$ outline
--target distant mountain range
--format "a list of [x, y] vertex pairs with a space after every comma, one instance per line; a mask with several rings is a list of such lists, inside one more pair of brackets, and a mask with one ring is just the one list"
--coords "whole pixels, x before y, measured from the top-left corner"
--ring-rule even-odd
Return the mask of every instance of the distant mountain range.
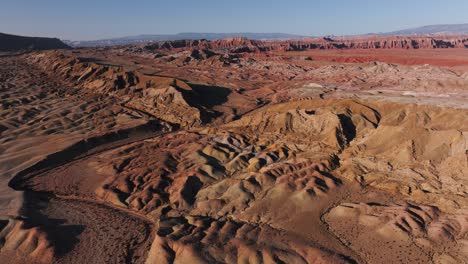
[[141, 35], [107, 39], [86, 41], [63, 41], [71, 46], [78, 47], [110, 46], [117, 45], [133, 44], [140, 43], [158, 41], [190, 39], [203, 39], [212, 40], [233, 37], [245, 37], [250, 39], [263, 40], [286, 39], [299, 39], [309, 37], [300, 35], [281, 33], [251, 33], [242, 32], [238, 33], [189, 33], [167, 34]]
[[[241, 32], [239, 33], [189, 33], [167, 34], [141, 35], [88, 41], [63, 41], [67, 44], [74, 47], [85, 47], [108, 46], [132, 44], [148, 42], [171, 40], [192, 39], [205, 39], [209, 40], [220, 39], [231, 37], [245, 37], [250, 39], [263, 40], [296, 39], [310, 38], [311, 36], [300, 35], [281, 33], [251, 33]], [[371, 33], [366, 35], [389, 36], [432, 35], [441, 35], [468, 34], [468, 24], [447, 24], [445, 25], [432, 25], [395, 31], [380, 33]]]
[[376, 35], [392, 36], [393, 35], [405, 35], [403, 36], [412, 35], [445, 35], [468, 34], [468, 24], [444, 24], [440, 25], [431, 25], [401, 30], [384, 33], [380, 33]]

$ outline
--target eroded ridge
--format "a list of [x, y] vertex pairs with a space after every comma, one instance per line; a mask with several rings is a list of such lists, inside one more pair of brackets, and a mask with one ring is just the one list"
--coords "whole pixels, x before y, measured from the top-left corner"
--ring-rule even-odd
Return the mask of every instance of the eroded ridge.
[[180, 217], [161, 219], [157, 237], [153, 243], [147, 263], [169, 263], [178, 262], [207, 263], [213, 262], [234, 263], [244, 262], [253, 263], [318, 263], [322, 262], [349, 263], [350, 259], [323, 248], [318, 248], [312, 243], [305, 241], [299, 237], [285, 234], [281, 231], [265, 225], [256, 225], [228, 220], [215, 220], [208, 217], [189, 217], [184, 218]]
[[[391, 261], [422, 262], [426, 261], [440, 263], [464, 262], [467, 258], [467, 229], [468, 221], [466, 209], [460, 209], [450, 214], [443, 213], [436, 206], [418, 205], [408, 203], [404, 204], [350, 203], [344, 203], [332, 209], [326, 216], [326, 220], [334, 231], [343, 239], [349, 242], [350, 246], [368, 257], [373, 261], [387, 260]], [[382, 250], [377, 253], [368, 251], [372, 245], [386, 246], [386, 250]], [[397, 256], [390, 254], [396, 248], [405, 253]], [[348, 228], [349, 224], [356, 225], [353, 229]]]

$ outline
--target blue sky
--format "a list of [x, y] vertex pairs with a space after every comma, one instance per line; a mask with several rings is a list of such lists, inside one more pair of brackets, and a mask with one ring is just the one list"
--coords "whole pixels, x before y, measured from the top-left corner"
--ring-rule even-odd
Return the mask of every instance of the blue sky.
[[468, 23], [468, 0], [394, 0], [390, 1], [370, 0], [242, 0], [233, 1], [213, 0], [126, 0], [0, 0], [0, 32], [24, 35], [57, 37], [72, 40], [85, 40], [143, 34], [191, 32], [276, 32], [312, 35], [340, 35], [390, 31], [423, 25], [436, 24]]

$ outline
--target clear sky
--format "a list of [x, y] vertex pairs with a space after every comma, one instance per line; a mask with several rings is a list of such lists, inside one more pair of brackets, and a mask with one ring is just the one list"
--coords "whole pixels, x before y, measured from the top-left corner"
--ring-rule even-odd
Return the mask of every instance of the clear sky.
[[0, 32], [23, 35], [57, 37], [70, 40], [87, 40], [143, 34], [157, 34], [187, 32], [260, 32], [291, 33], [309, 35], [342, 35], [389, 31], [425, 25], [436, 24], [468, 23], [468, 0], [297, 0], [240, 0], [234, 1], [214, 0], [58, 0], [0, 0]]

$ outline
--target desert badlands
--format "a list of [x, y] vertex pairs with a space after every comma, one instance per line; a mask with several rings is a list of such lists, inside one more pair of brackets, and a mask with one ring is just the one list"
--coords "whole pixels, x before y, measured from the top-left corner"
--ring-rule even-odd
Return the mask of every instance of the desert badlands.
[[[454, 263], [468, 263], [468, 36], [365, 37], [341, 39], [323, 38], [292, 40], [258, 41], [240, 37], [217, 40], [179, 40], [94, 48], [69, 48], [58, 40], [20, 40], [22, 52], [4, 47], [0, 60], [0, 263]], [[5, 43], [19, 40], [1, 35]]]

